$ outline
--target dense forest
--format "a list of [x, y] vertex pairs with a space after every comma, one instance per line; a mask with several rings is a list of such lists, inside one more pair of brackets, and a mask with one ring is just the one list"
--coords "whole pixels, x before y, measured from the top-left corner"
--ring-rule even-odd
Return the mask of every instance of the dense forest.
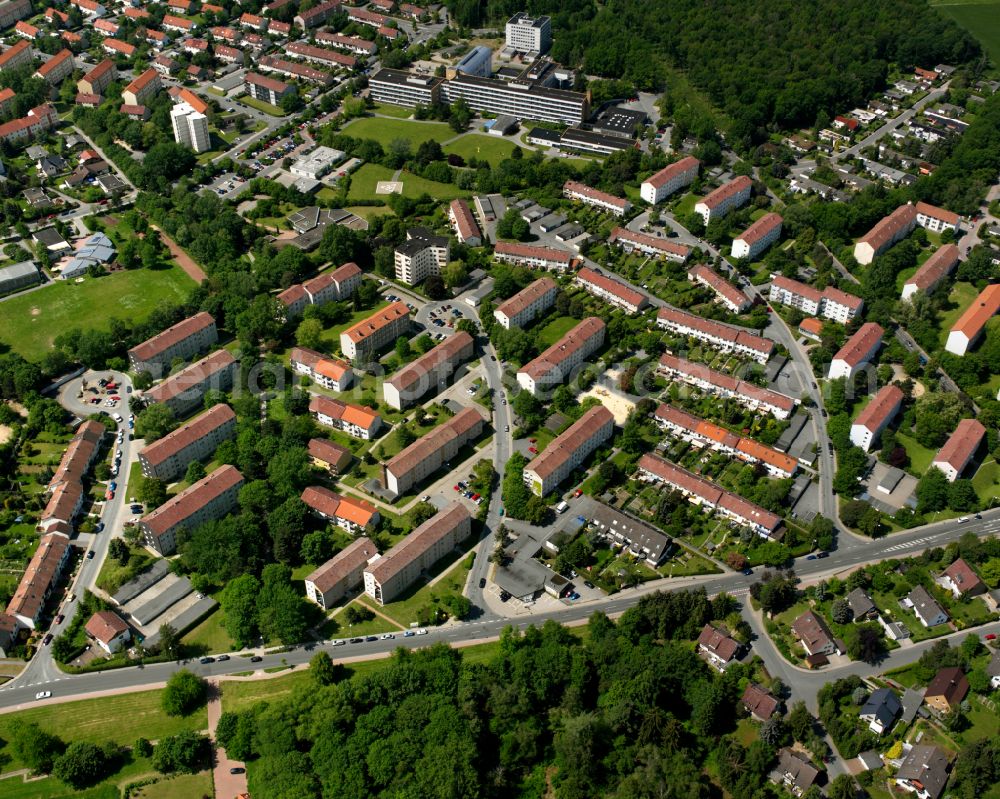
[[[671, 70], [681, 70], [733, 121], [729, 133], [735, 139], [761, 140], [769, 126], [789, 127], [813, 124], [818, 115], [851, 108], [884, 85], [890, 62], [903, 67], [963, 63], [977, 56], [980, 49], [972, 37], [921, 0], [820, 0], [811, 4], [787, 0], [616, 0], [599, 5], [592, 1], [567, 4], [553, 0], [536, 0], [527, 4], [528, 13], [551, 15], [553, 23], [553, 58], [597, 76], [628, 79], [646, 91], [670, 90]], [[509, 15], [525, 7], [519, 0], [447, 0], [456, 22], [467, 26], [500, 25]]]

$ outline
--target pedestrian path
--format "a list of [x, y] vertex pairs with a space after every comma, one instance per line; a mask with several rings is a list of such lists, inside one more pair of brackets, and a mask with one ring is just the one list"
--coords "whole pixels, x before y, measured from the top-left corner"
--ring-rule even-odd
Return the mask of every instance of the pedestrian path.
[[[225, 750], [215, 742], [215, 734], [218, 722], [222, 713], [221, 698], [222, 693], [218, 681], [213, 680], [209, 682], [209, 695], [207, 707], [208, 723], [208, 734], [215, 747], [214, 754], [213, 777], [215, 796], [222, 798], [237, 797], [248, 792], [247, 780], [244, 762], [233, 760], [226, 755]], [[235, 774], [231, 772], [235, 769], [240, 771]]]

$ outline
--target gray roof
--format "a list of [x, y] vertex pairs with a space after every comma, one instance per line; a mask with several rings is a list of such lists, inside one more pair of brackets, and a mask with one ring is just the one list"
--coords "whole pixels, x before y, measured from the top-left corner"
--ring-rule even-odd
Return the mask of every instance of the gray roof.
[[63, 236], [53, 227], [35, 231], [32, 235], [35, 240], [48, 246], [67, 243]]
[[146, 570], [130, 581], [121, 586], [118, 592], [112, 597], [112, 601], [119, 605], [123, 605], [138, 596], [169, 573], [169, 562], [164, 559], [156, 561]]
[[38, 270], [34, 263], [30, 261], [25, 261], [1, 268], [0, 269], [0, 282], [19, 279], [25, 277], [38, 275]]
[[874, 750], [869, 750], [858, 755], [858, 758], [866, 770], [874, 770], [882, 767], [883, 762], [879, 753]]
[[872, 693], [863, 707], [860, 714], [861, 718], [879, 721], [883, 727], [888, 728], [902, 711], [902, 706], [896, 694], [890, 688], [880, 688]]
[[908, 723], [912, 722], [923, 702], [923, 692], [912, 689], [906, 689], [902, 697], [902, 714], [901, 718], [904, 723]]
[[854, 615], [855, 619], [862, 617], [875, 610], [876, 607], [871, 599], [864, 590], [860, 588], [856, 588], [847, 595], [846, 599]]
[[919, 781], [931, 799], [936, 799], [942, 793], [947, 782], [949, 762], [946, 753], [938, 747], [927, 745], [915, 745], [909, 751], [900, 766], [896, 776], [897, 780], [906, 780]]
[[996, 677], [1000, 676], [1000, 651], [994, 653], [989, 663], [986, 668], [987, 675], [991, 677]]

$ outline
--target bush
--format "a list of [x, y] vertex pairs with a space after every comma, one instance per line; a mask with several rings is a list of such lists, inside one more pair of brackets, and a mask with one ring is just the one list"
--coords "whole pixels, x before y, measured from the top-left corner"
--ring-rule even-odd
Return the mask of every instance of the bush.
[[164, 690], [161, 700], [162, 709], [170, 716], [184, 716], [189, 714], [205, 703], [207, 696], [207, 682], [186, 669], [182, 669], [170, 677]]

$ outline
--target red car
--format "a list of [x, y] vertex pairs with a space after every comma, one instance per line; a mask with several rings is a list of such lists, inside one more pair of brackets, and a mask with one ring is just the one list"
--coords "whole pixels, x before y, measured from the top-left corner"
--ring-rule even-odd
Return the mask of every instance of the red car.
[[118, 395], [113, 395], [108, 398], [116, 402], [121, 400], [121, 397]]
[[533, 446], [532, 446], [528, 448], [528, 451], [533, 454], [537, 454], [537, 448]]
[[114, 492], [110, 490], [107, 490], [105, 496], [106, 500], [112, 500], [114, 497]]
[[578, 498], [583, 494], [582, 489], [578, 488], [574, 493], [574, 497]]
[[477, 493], [474, 493], [472, 497], [471, 496], [472, 501], [477, 501], [480, 497], [481, 496]]
[[461, 490], [459, 486], [458, 485], [454, 485], [453, 487], [456, 492], [460, 491]]
[[997, 635], [993, 633], [988, 634], [983, 637], [987, 640], [995, 640], [997, 639]]

